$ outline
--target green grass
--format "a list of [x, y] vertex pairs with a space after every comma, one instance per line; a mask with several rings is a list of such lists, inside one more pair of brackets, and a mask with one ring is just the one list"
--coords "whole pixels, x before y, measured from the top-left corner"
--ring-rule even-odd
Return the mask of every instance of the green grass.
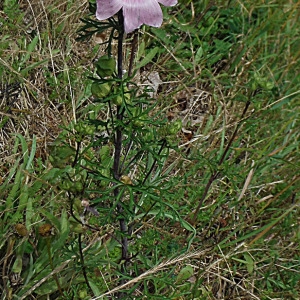
[[[299, 133], [300, 75], [299, 3], [295, 1], [262, 2], [253, 0], [246, 3], [235, 1], [182, 1], [174, 8], [164, 8], [165, 22], [161, 28], [143, 28], [138, 38], [135, 64], [138, 68], [132, 80], [139, 88], [131, 93], [134, 109], [128, 105], [124, 121], [124, 150], [124, 175], [129, 176], [132, 183], [112, 178], [114, 148], [112, 140], [102, 134], [106, 131], [113, 132], [115, 123], [110, 121], [110, 108], [107, 102], [96, 101], [91, 93], [92, 78], [96, 76], [93, 61], [105, 52], [105, 47], [98, 44], [96, 39], [77, 41], [78, 31], [83, 24], [80, 19], [89, 16], [88, 6], [79, 1], [37, 1], [5, 1], [0, 12], [1, 31], [0, 56], [0, 216], [0, 245], [1, 299], [113, 299], [118, 295], [126, 299], [296, 299], [300, 298], [299, 247], [300, 243], [299, 210]], [[128, 236], [130, 259], [124, 273], [120, 241], [125, 236], [119, 228], [120, 217], [132, 225], [133, 232]], [[154, 74], [159, 74], [160, 82], [156, 95], [151, 100], [144, 89]], [[81, 223], [82, 200], [88, 200], [101, 215], [85, 214], [86, 225]], [[126, 69], [131, 51], [132, 34], [126, 37], [125, 64]], [[115, 201], [112, 195], [117, 185], [119, 201]], [[121, 93], [116, 86], [111, 101]], [[112, 53], [116, 56], [116, 45], [112, 44]], [[118, 214], [120, 202], [124, 213]]]

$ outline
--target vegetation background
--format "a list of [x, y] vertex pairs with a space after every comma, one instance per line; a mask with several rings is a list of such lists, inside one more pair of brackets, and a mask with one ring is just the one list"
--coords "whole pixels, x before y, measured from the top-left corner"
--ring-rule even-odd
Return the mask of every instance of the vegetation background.
[[[125, 272], [122, 268], [118, 218], [114, 215], [115, 205], [111, 198], [109, 180], [113, 146], [108, 140], [97, 145], [109, 114], [108, 102], [96, 102], [91, 90], [95, 69], [94, 63], [106, 48], [101, 43], [110, 35], [105, 32], [94, 34], [90, 40], [78, 41], [79, 31], [90, 14], [91, 4], [85, 1], [27, 0], [5, 0], [0, 2], [0, 216], [0, 289], [1, 299], [291, 299], [300, 299], [300, 289], [299, 147], [300, 77], [300, 2], [295, 0], [285, 1], [203, 1], [181, 0], [175, 8], [163, 8], [165, 22], [161, 28], [143, 27], [138, 35], [134, 82], [138, 89], [137, 100], [144, 96], [143, 112], [133, 120], [136, 136], [151, 132], [157, 140], [167, 140], [169, 147], [159, 153], [159, 145], [140, 139], [144, 151], [135, 165], [142, 177], [150, 171], [152, 175], [149, 185], [141, 185], [142, 178], [127, 177], [117, 184], [124, 189], [124, 206], [129, 213], [128, 221], [135, 224], [134, 230], [128, 238], [131, 257]], [[91, 165], [72, 166], [77, 143], [85, 145], [80, 157]], [[124, 58], [128, 63], [133, 35], [127, 35], [125, 42]], [[86, 131], [79, 137], [73, 124], [81, 124]], [[88, 177], [87, 166], [98, 172], [94, 177]], [[86, 206], [92, 211], [83, 215]]]

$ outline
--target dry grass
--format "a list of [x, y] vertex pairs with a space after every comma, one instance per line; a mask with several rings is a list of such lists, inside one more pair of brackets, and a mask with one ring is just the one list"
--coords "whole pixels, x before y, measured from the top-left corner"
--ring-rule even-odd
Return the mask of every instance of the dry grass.
[[[94, 45], [93, 43], [78, 44], [75, 40], [81, 23], [79, 19], [87, 14], [87, 2], [75, 1], [71, 4], [67, 1], [36, 1], [21, 1], [20, 4], [23, 27], [18, 27], [14, 32], [14, 36], [0, 61], [6, 72], [2, 75], [1, 100], [1, 107], [5, 108], [1, 114], [0, 121], [7, 117], [6, 121], [0, 132], [0, 152], [4, 160], [8, 159], [14, 144], [16, 133], [22, 134], [30, 142], [34, 134], [37, 138], [38, 144], [38, 155], [45, 159], [47, 152], [47, 145], [55, 139], [63, 126], [76, 118], [75, 114], [78, 99], [83, 94], [85, 86], [78, 84], [72, 84], [74, 76], [80, 78], [93, 58], [91, 50]], [[27, 67], [42, 61], [40, 66], [30, 69], [24, 77], [21, 69], [16, 68], [15, 63], [23, 59], [26, 54], [30, 55], [24, 63]], [[34, 51], [29, 52], [27, 47], [32, 41], [32, 33], [37, 33], [38, 40]], [[24, 44], [19, 46], [20, 41]]]

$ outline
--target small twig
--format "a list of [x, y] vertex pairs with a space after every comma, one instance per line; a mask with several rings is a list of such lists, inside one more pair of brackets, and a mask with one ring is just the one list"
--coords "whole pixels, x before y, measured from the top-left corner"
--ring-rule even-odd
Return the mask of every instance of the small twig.
[[93, 291], [89, 283], [89, 282], [86, 271], [86, 267], [84, 262], [84, 258], [82, 244], [81, 238], [82, 234], [80, 233], [78, 236], [78, 242], [79, 248], [80, 260], [82, 268], [83, 275], [87, 286], [92, 294], [93, 294]]

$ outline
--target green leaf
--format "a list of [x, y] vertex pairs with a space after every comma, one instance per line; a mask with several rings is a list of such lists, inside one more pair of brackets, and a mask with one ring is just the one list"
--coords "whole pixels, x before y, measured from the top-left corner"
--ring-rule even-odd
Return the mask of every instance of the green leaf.
[[151, 62], [152, 60], [158, 52], [159, 48], [160, 47], [156, 47], [152, 49], [151, 49], [142, 61], [138, 63], [135, 69], [139, 69], [144, 66]]
[[60, 233], [62, 234], [69, 233], [69, 222], [66, 210], [64, 209], [63, 209], [61, 214], [60, 223]]
[[108, 55], [104, 55], [99, 58], [95, 65], [97, 70], [97, 74], [101, 77], [105, 77], [113, 75], [116, 69], [116, 62], [114, 58], [115, 57], [109, 57]]
[[189, 266], [186, 266], [180, 270], [179, 275], [178, 273], [176, 282], [179, 284], [181, 284], [188, 280], [190, 277], [194, 275], [194, 270], [192, 266], [188, 265]]
[[243, 255], [245, 259], [245, 260], [240, 259], [238, 258], [232, 257], [233, 260], [241, 263], [246, 265], [247, 269], [250, 275], [251, 273], [252, 275], [254, 268], [254, 262], [252, 258], [248, 253], [244, 253]]
[[33, 260], [33, 256], [31, 254], [30, 256], [29, 267], [27, 267], [25, 273], [23, 275], [25, 276], [22, 278], [27, 278], [24, 281], [24, 286], [26, 286], [34, 274], [34, 270], [33, 266], [34, 266]]
[[251, 273], [252, 275], [254, 268], [254, 262], [252, 258], [248, 253], [244, 253], [244, 257], [247, 263], [247, 269], [250, 275]]
[[98, 285], [91, 280], [89, 280], [89, 283], [92, 290], [94, 294], [95, 297], [96, 295], [96, 297], [100, 295], [101, 293], [101, 292], [98, 287]]
[[22, 148], [23, 162], [23, 166], [26, 166], [28, 162], [28, 147], [27, 143], [25, 139], [21, 134], [17, 133], [16, 135], [19, 139], [21, 143]]
[[31, 149], [30, 153], [25, 169], [28, 170], [30, 169], [32, 162], [35, 156], [36, 150], [36, 138], [34, 134], [33, 137]]
[[137, 56], [137, 61], [139, 61], [144, 54], [145, 52], [145, 44], [144, 39], [140, 44], [138, 49]]
[[100, 153], [101, 162], [103, 167], [106, 168], [110, 167], [112, 163], [112, 157], [110, 153], [110, 147], [108, 146], [105, 146], [101, 147], [100, 151], [99, 155]]
[[48, 63], [48, 59], [44, 59], [46, 60], [39, 61], [32, 64], [28, 66], [20, 71], [20, 74], [25, 77], [26, 76], [27, 76], [29, 71], [41, 65]]
[[[9, 211], [13, 208], [13, 204], [15, 200], [18, 196], [19, 189], [21, 184], [21, 180], [23, 176], [22, 167], [20, 167], [15, 176], [15, 178], [13, 186], [7, 197], [5, 202], [6, 210]], [[6, 213], [5, 216], [5, 220], [7, 216], [7, 214]]]
[[32, 53], [35, 49], [36, 46], [39, 39], [39, 37], [37, 36], [35, 36], [29, 45], [28, 45], [26, 54], [25, 55], [20, 63], [20, 66], [24, 64], [30, 57]]
[[10, 270], [14, 273], [18, 273], [17, 274], [21, 273], [22, 269], [22, 255], [17, 255], [16, 259], [12, 267], [12, 270]]
[[200, 62], [202, 57], [203, 57], [203, 53], [204, 53], [202, 46], [200, 46], [197, 51], [195, 57], [195, 63], [199, 63]]
[[19, 201], [18, 205], [17, 212], [21, 212], [26, 209], [28, 198], [28, 185], [24, 184], [26, 185], [21, 186], [21, 193], [19, 197]]

